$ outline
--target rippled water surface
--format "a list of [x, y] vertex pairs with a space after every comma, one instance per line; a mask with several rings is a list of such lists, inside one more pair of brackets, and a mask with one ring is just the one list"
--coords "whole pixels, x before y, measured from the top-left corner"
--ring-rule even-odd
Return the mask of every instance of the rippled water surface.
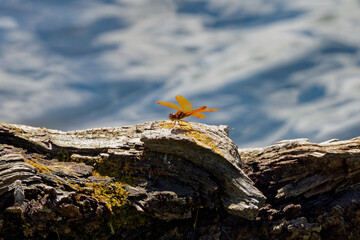
[[185, 96], [196, 106], [208, 105], [221, 111], [208, 113], [205, 120], [193, 118], [188, 120], [220, 125], [225, 124], [230, 126], [230, 137], [241, 147], [254, 147], [268, 145], [283, 139], [305, 137], [316, 142], [334, 138], [346, 139], [360, 136], [360, 0], [294, 0], [290, 1], [270, 0], [187, 0], [103, 0], [53, 0], [0, 0], [0, 121], [27, 124], [65, 130], [112, 126], [119, 126], [166, 119], [171, 109], [157, 105], [155, 101], [175, 101], [174, 97], [178, 94]]

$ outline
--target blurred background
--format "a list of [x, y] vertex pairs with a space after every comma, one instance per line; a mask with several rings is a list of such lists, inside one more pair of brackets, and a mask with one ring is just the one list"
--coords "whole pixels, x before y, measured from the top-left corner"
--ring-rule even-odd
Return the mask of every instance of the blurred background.
[[175, 95], [180, 94], [189, 99], [195, 107], [206, 105], [210, 108], [220, 108], [218, 112], [207, 113], [208, 118], [203, 120], [191, 117], [187, 120], [217, 125], [225, 124], [230, 126], [230, 136], [241, 148], [266, 146], [280, 140], [305, 137], [316, 143], [333, 138], [348, 139], [360, 135], [360, 0], [186, 0], [0, 0], [0, 122], [17, 123], [64, 130], [130, 125], [155, 120], [167, 120], [171, 109], [156, 104], [155, 101], [175, 101]]

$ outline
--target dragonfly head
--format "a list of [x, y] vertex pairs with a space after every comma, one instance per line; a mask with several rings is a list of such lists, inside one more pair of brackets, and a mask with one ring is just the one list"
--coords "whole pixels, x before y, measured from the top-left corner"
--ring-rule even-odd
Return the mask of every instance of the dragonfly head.
[[169, 115], [169, 119], [172, 121], [174, 121], [178, 119], [179, 118], [177, 118], [175, 113], [170, 113]]

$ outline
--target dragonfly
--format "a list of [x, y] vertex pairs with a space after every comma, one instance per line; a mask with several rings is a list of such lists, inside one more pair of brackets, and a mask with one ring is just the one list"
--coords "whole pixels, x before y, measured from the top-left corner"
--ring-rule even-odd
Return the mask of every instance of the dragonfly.
[[177, 112], [175, 113], [171, 113], [169, 114], [169, 118], [172, 122], [172, 126], [175, 126], [176, 123], [178, 123], [181, 129], [181, 126], [180, 121], [187, 122], [181, 119], [191, 116], [193, 116], [199, 118], [206, 118], [206, 116], [201, 112], [206, 112], [217, 111], [220, 109], [207, 109], [207, 106], [203, 106], [195, 109], [193, 109], [193, 107], [189, 100], [188, 100], [184, 97], [178, 94], [175, 98], [179, 104], [179, 105], [174, 103], [159, 101], [155, 102], [158, 104], [177, 110]]

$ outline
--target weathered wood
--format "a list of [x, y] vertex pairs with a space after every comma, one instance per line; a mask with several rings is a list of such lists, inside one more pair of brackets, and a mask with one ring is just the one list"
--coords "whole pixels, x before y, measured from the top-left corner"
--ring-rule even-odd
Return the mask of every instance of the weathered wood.
[[[267, 198], [268, 205], [262, 209], [256, 226], [265, 230], [261, 233], [257, 232], [256, 235], [263, 239], [360, 239], [360, 136], [351, 140], [341, 141], [333, 139], [319, 144], [312, 143], [307, 139], [284, 140], [268, 147], [255, 149], [240, 149], [240, 153], [244, 164], [245, 171]], [[250, 229], [247, 234], [251, 233]]]
[[[54, 215], [43, 217], [47, 220], [42, 225], [47, 225], [55, 219], [67, 219], [81, 223], [87, 213], [77, 202], [80, 195], [87, 201], [92, 201], [93, 209], [102, 209], [100, 216], [94, 217], [108, 218], [108, 232], [115, 234], [117, 230], [125, 229], [143, 224], [141, 218], [148, 219], [153, 218], [163, 221], [195, 218], [194, 213], [200, 208], [212, 210], [222, 208], [231, 214], [254, 220], [265, 201], [263, 194], [255, 188], [253, 182], [240, 170], [241, 160], [236, 145], [228, 138], [224, 127], [208, 126], [200, 124], [192, 124], [192, 129], [174, 130], [165, 122], [152, 122], [128, 127], [95, 129], [81, 131], [63, 132], [55, 130], [19, 125], [4, 124], [0, 125], [0, 140], [3, 144], [2, 161], [4, 170], [0, 176], [2, 180], [0, 189], [4, 199], [8, 199], [16, 187], [13, 183], [21, 180], [25, 197], [24, 205], [28, 206], [20, 212], [31, 222], [33, 215], [28, 209], [34, 199], [28, 198], [28, 192], [40, 189], [50, 196], [52, 205], [48, 207], [48, 198], [44, 199], [41, 208], [51, 209], [45, 212]], [[122, 209], [122, 200], [139, 222], [132, 221], [112, 226], [113, 208]], [[66, 224], [66, 229], [51, 229], [57, 234], [64, 235], [72, 227]], [[48, 229], [38, 229], [35, 225], [31, 231], [44, 235], [48, 234]], [[13, 212], [13, 207], [8, 201], [3, 203], [3, 207], [7, 207], [5, 212]], [[99, 228], [107, 223], [92, 219], [93, 223]], [[107, 184], [112, 184], [112, 193], [108, 193]], [[113, 207], [109, 202], [111, 198], [117, 199]], [[41, 194], [36, 198], [45, 198]], [[59, 209], [65, 210], [59, 213]], [[117, 218], [123, 217], [117, 214]]]
[[247, 166], [247, 172], [251, 178], [256, 179], [257, 185], [270, 198], [277, 202], [284, 201], [291, 198], [307, 198], [318, 197], [331, 192], [337, 193], [347, 189], [355, 187], [359, 184], [360, 178], [360, 138], [344, 141], [332, 140], [318, 144], [311, 143], [306, 139], [291, 140], [279, 142], [273, 146], [261, 149], [240, 150], [242, 156]]
[[354, 239], [360, 239], [360, 138], [344, 141], [333, 140], [319, 144], [311, 143], [305, 139], [283, 141], [269, 147], [253, 149], [239, 149], [228, 137], [228, 128], [192, 123], [179, 129], [172, 129], [168, 122], [149, 122], [144, 124], [115, 128], [106, 128], [67, 132], [12, 124], [0, 124], [0, 238], [13, 239], [17, 238], [118, 239]]

